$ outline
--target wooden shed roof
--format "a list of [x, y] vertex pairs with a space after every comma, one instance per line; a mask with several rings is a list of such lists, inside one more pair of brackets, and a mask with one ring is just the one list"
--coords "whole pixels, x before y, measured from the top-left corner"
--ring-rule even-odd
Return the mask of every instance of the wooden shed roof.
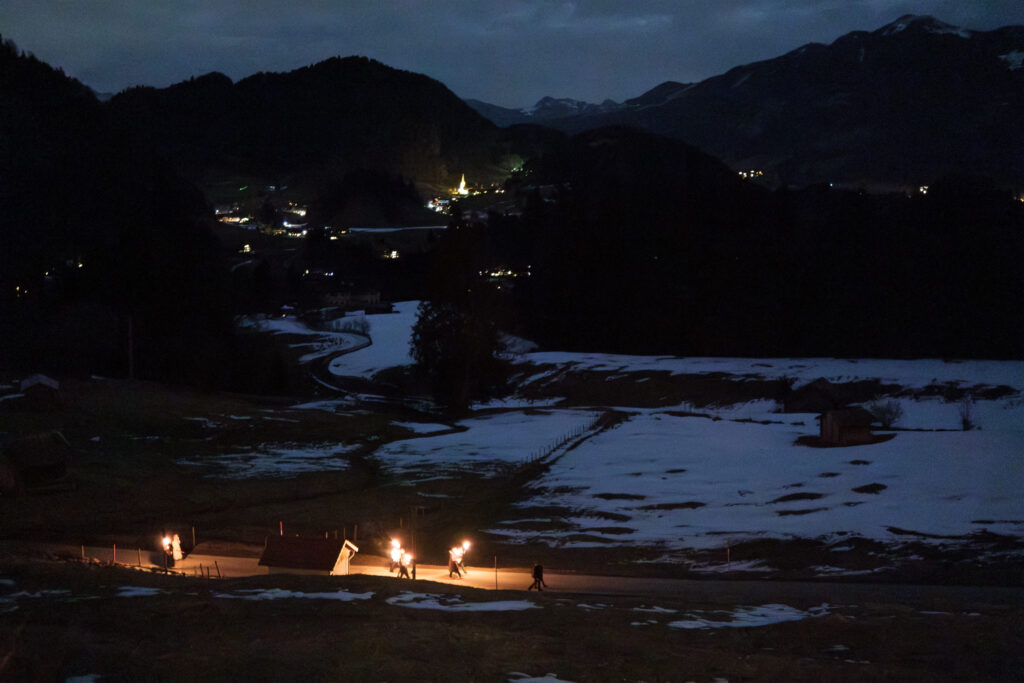
[[269, 536], [263, 553], [259, 561], [259, 565], [319, 571], [330, 571], [334, 569], [344, 546], [344, 541], [335, 539], [309, 538], [290, 536]]
[[8, 443], [4, 451], [12, 463], [20, 469], [65, 463], [69, 460], [71, 448], [69, 443], [60, 431], [56, 430], [22, 437]]
[[23, 392], [34, 386], [43, 386], [58, 392], [61, 386], [58, 381], [45, 375], [37, 373], [26, 378], [20, 381], [19, 390]]

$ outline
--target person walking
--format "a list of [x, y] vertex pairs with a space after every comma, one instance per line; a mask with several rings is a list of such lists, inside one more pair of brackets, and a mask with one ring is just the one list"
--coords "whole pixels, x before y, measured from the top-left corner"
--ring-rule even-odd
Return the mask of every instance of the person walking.
[[538, 591], [542, 591], [548, 585], [544, 582], [543, 575], [543, 567], [539, 562], [534, 565], [532, 576], [534, 580], [532, 584], [529, 586], [528, 590], [532, 590], [535, 586]]
[[449, 578], [453, 578], [453, 573], [456, 578], [462, 578], [458, 562], [455, 556], [455, 548], [451, 548], [449, 551], [449, 558], [448, 562]]
[[399, 561], [399, 573], [397, 578], [401, 579], [402, 578], [411, 579], [408, 569], [408, 567], [412, 560], [411, 556], [408, 554], [404, 554]]

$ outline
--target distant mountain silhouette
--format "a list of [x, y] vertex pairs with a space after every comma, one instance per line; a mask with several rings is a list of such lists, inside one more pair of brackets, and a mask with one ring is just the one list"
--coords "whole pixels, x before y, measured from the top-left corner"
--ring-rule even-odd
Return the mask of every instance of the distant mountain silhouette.
[[679, 94], [695, 84], [689, 83], [682, 83], [674, 81], [666, 81], [636, 98], [632, 98], [625, 100], [624, 104], [629, 106], [640, 107], [662, 104], [667, 100]]
[[[665, 83], [612, 114], [555, 119], [566, 127], [641, 116], [702, 134], [690, 144], [624, 124], [570, 134], [535, 124], [497, 128], [435, 81], [360, 58], [335, 59], [285, 74], [258, 74], [237, 83], [214, 73], [163, 89], [135, 88], [101, 104], [88, 88], [4, 43], [0, 54], [0, 334], [12, 351], [0, 359], [13, 367], [124, 374], [129, 337], [139, 375], [214, 383], [221, 372], [250, 375], [252, 364], [284, 362], [263, 348], [243, 354], [231, 334], [231, 293], [262, 306], [275, 300], [269, 265], [248, 289], [225, 290], [226, 270], [202, 194], [189, 182], [238, 174], [300, 177], [320, 191], [310, 207], [310, 221], [398, 221], [419, 202], [412, 182], [453, 185], [455, 168], [484, 180], [508, 177], [504, 199], [481, 221], [477, 210], [453, 216], [467, 251], [451, 261], [476, 273], [500, 263], [532, 274], [503, 292], [516, 330], [550, 348], [697, 355], [1024, 357], [1024, 322], [1019, 314], [1019, 294], [1024, 288], [1024, 205], [979, 170], [1003, 180], [1017, 168], [1020, 132], [1010, 125], [1020, 96], [1019, 28], [979, 34], [911, 16], [871, 34], [852, 34], [829, 46], [813, 46], [697, 84]], [[433, 254], [390, 261], [349, 249], [314, 229], [295, 258], [370, 286], [387, 284], [408, 299], [428, 296], [425, 274]], [[961, 168], [933, 183], [928, 193], [876, 195], [819, 185], [774, 191], [746, 181], [711, 153], [715, 145], [794, 184], [825, 174], [868, 182]], [[280, 283], [289, 296], [316, 296], [298, 282], [298, 261], [292, 260]], [[950, 91], [965, 93], [960, 131], [952, 129]], [[978, 75], [965, 81], [957, 66], [973, 48]], [[984, 99], [1002, 87], [1003, 100]]]
[[87, 87], [28, 55], [22, 54], [10, 41], [0, 44], [0, 166], [0, 312], [0, 336], [4, 366], [44, 369], [50, 372], [124, 374], [129, 370], [128, 339], [134, 351], [134, 369], [139, 376], [206, 381], [215, 373], [216, 350], [230, 332], [230, 311], [226, 305], [226, 281], [217, 243], [203, 220], [208, 211], [201, 193], [173, 171], [167, 163], [130, 143], [123, 132], [110, 125], [103, 107]]
[[286, 73], [260, 73], [233, 83], [225, 75], [213, 73], [162, 89], [139, 87], [120, 93], [107, 103], [113, 118], [132, 133], [193, 172], [204, 174], [241, 171], [275, 177], [289, 174], [341, 177], [350, 170], [367, 168], [388, 172], [421, 182], [449, 186], [464, 172], [479, 180], [497, 175], [491, 145], [498, 135], [494, 125], [476, 113], [439, 82], [425, 76], [395, 69], [364, 57], [334, 58]]
[[1013, 26], [985, 32], [960, 29], [930, 17], [907, 15], [873, 32], [858, 31], [842, 36], [829, 45], [810, 43], [778, 58], [741, 66], [691, 86], [666, 83], [626, 103], [622, 109], [608, 113], [579, 113], [543, 122], [571, 133], [609, 125], [630, 125], [686, 141], [724, 160], [734, 168], [764, 169], [778, 182], [799, 185], [820, 182], [890, 186], [920, 186], [948, 172], [982, 173], [1018, 187], [1024, 185], [1024, 128], [1019, 121], [1024, 108], [1024, 26]]
[[541, 98], [534, 106], [518, 109], [507, 108], [472, 99], [464, 100], [467, 104], [483, 116], [501, 127], [518, 124], [545, 124], [550, 121], [575, 116], [595, 116], [621, 110], [625, 105], [607, 99], [598, 104], [567, 98], [556, 98], [548, 96]]

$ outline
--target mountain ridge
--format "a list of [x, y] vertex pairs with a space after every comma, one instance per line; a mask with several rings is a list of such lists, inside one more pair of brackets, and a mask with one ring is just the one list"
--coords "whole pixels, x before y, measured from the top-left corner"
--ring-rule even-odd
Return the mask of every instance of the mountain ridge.
[[852, 31], [827, 44], [810, 42], [777, 57], [739, 66], [695, 84], [661, 85], [625, 102], [618, 111], [550, 118], [544, 124], [571, 133], [613, 124], [634, 126], [693, 144], [730, 164], [735, 169], [760, 169], [773, 183], [803, 185], [822, 182], [893, 189], [917, 187], [949, 172], [981, 173], [1018, 188], [1024, 187], [1024, 136], [1013, 112], [1024, 110], [1024, 26], [1008, 26], [988, 31], [967, 30], [925, 15], [906, 15], [873, 31]]

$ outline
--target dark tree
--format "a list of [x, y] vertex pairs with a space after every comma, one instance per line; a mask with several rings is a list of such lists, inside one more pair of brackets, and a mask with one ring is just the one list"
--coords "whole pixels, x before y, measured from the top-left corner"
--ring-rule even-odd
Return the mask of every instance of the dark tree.
[[420, 372], [427, 378], [436, 401], [455, 413], [465, 412], [472, 400], [493, 396], [505, 385], [505, 364], [496, 355], [499, 349], [498, 330], [492, 319], [478, 311], [461, 307], [450, 301], [437, 303], [421, 302], [411, 342], [413, 356]]
[[478, 278], [485, 250], [484, 232], [481, 226], [456, 222], [447, 231], [436, 252], [430, 277], [430, 299], [420, 305], [411, 344], [418, 371], [427, 378], [436, 400], [453, 412], [461, 412], [467, 409], [471, 401], [492, 396], [504, 386], [506, 375], [505, 363], [499, 357], [498, 303], [493, 291]]

